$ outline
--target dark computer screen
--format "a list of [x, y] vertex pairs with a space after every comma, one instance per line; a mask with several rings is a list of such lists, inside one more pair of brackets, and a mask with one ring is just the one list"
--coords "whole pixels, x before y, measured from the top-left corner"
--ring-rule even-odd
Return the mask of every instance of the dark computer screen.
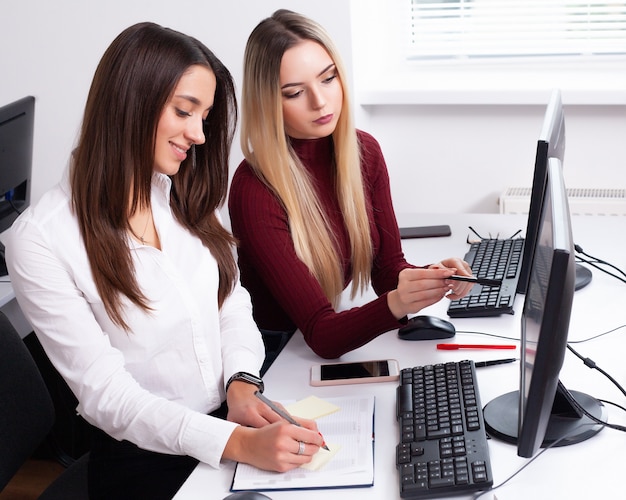
[[529, 212], [524, 244], [524, 250], [517, 289], [517, 293], [526, 294], [530, 272], [531, 262], [536, 241], [541, 208], [545, 186], [548, 158], [556, 156], [563, 164], [565, 148], [565, 122], [560, 91], [557, 89], [553, 91], [545, 112], [543, 124], [537, 143]]
[[496, 398], [485, 406], [484, 417], [489, 435], [517, 444], [518, 456], [531, 457], [542, 446], [552, 445], [559, 446], [573, 444], [589, 438], [601, 430], [602, 426], [587, 417], [582, 408], [597, 418], [605, 420], [604, 406], [592, 397], [576, 391], [569, 392], [558, 379], [565, 355], [575, 286], [576, 273], [570, 216], [561, 163], [558, 158], [549, 158], [545, 188], [541, 207], [535, 251], [531, 263], [528, 288], [521, 320], [521, 350], [520, 389]]
[[[35, 99], [31, 95], [0, 107], [0, 232], [7, 230], [18, 216], [30, 203], [33, 144]], [[0, 245], [0, 275], [6, 275], [6, 267], [4, 261], [4, 248]]]

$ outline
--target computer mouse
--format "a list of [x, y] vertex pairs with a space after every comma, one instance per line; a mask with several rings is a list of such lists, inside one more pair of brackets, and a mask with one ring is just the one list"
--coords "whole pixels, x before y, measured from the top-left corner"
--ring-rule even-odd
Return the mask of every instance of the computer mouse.
[[421, 315], [410, 318], [407, 324], [398, 330], [398, 338], [405, 340], [422, 340], [445, 339], [454, 337], [456, 332], [454, 325], [447, 321], [434, 316]]
[[224, 500], [271, 500], [271, 498], [263, 493], [252, 491], [242, 491], [238, 492], [234, 492], [223, 499]]

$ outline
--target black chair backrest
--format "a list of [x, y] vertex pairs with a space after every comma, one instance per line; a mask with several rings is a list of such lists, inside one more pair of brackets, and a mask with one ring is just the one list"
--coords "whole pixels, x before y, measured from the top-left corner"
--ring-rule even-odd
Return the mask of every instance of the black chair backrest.
[[45, 439], [55, 420], [54, 406], [44, 381], [30, 353], [17, 332], [4, 314], [0, 311], [0, 492], [17, 471]]

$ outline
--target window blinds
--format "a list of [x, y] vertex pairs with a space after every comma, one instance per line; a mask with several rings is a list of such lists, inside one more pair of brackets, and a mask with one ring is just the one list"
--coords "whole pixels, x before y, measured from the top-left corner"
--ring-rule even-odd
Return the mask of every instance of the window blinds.
[[[626, 1], [609, 2], [573, 0], [429, 0], [408, 0], [410, 4], [410, 40], [407, 57], [412, 60], [459, 59], [482, 59], [500, 57], [600, 55], [626, 54]], [[407, 14], [409, 9], [402, 9], [403, 15]]]

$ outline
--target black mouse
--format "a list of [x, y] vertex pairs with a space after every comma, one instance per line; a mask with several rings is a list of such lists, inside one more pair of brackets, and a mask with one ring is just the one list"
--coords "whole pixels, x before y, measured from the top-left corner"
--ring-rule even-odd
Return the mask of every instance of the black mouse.
[[251, 491], [242, 491], [238, 492], [235, 492], [227, 496], [222, 500], [271, 500], [271, 498], [259, 492]]
[[410, 318], [407, 324], [398, 330], [398, 338], [405, 340], [422, 340], [445, 339], [454, 337], [456, 332], [454, 325], [447, 321], [434, 316], [421, 315]]

